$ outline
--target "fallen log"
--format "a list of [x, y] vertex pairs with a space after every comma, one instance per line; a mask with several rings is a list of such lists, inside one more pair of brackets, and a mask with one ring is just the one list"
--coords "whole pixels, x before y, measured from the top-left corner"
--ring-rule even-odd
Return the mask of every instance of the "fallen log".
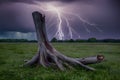
[[104, 56], [102, 55], [95, 55], [97, 56], [93, 56], [82, 58], [77, 58], [75, 59], [86, 65], [91, 64], [99, 63], [103, 61], [104, 61]]

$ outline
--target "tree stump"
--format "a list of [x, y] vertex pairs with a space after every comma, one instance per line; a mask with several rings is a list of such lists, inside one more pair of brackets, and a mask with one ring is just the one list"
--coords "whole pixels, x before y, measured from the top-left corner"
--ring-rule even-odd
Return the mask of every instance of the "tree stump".
[[45, 16], [44, 16], [40, 13], [36, 11], [37, 12], [33, 12], [32, 14], [34, 22], [37, 35], [38, 45], [38, 49], [37, 53], [32, 59], [27, 61], [24, 65], [26, 66], [27, 65], [31, 66], [34, 65], [42, 65], [44, 67], [55, 66], [59, 68], [60, 70], [64, 70], [68, 67], [69, 68], [76, 66], [80, 66], [88, 70], [90, 70], [94, 71], [95, 69], [91, 67], [87, 66], [87, 64], [92, 64], [100, 62], [104, 60], [104, 56], [103, 55], [99, 55], [85, 58], [74, 58], [68, 57], [62, 54], [55, 49], [49, 41], [47, 36], [45, 24]]

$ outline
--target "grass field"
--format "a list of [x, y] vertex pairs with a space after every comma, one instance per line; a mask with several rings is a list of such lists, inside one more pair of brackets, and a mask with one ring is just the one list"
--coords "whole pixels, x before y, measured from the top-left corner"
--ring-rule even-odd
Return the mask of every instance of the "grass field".
[[120, 43], [81, 43], [53, 43], [54, 47], [59, 51], [64, 54], [71, 57], [84, 57], [98, 54], [102, 54], [105, 55], [107, 61], [104, 62], [99, 64], [89, 65], [97, 69], [95, 72], [87, 71], [80, 67], [76, 69], [71, 70], [67, 69], [66, 71], [61, 71], [57, 69], [48, 68], [38, 67], [20, 67], [20, 65], [24, 64], [24, 60], [27, 59], [29, 59], [36, 53], [37, 49], [37, 44], [35, 43], [0, 43], [0, 80], [120, 80]]

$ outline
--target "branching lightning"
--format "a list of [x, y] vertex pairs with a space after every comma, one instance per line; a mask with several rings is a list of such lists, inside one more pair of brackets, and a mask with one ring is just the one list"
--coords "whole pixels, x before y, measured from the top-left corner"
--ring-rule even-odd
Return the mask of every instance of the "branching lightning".
[[73, 34], [77, 35], [78, 37], [79, 38], [80, 38], [80, 34], [78, 33], [71, 27], [69, 19], [66, 17], [64, 16], [67, 15], [73, 16], [77, 18], [82, 22], [85, 29], [89, 34], [90, 32], [90, 31], [86, 25], [92, 26], [100, 32], [102, 32], [102, 30], [96, 26], [100, 26], [92, 23], [91, 23], [88, 21], [84, 19], [79, 15], [74, 13], [67, 12], [64, 10], [61, 9], [63, 8], [55, 6], [51, 4], [46, 4], [48, 5], [44, 8], [42, 7], [40, 8], [42, 11], [53, 12], [56, 14], [58, 21], [57, 20], [58, 24], [57, 27], [57, 31], [54, 36], [55, 37], [56, 37], [60, 40], [64, 40], [65, 38], [65, 32], [64, 34], [62, 23], [63, 25], [63, 20], [64, 20], [66, 24], [66, 28], [67, 27], [69, 32], [68, 32], [71, 39], [73, 38]]

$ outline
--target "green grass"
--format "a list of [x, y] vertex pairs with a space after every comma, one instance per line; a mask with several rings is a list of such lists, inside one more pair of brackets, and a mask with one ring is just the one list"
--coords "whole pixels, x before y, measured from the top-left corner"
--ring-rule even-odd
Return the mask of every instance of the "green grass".
[[50, 68], [36, 67], [21, 67], [22, 64], [24, 64], [24, 60], [26, 59], [30, 59], [36, 53], [37, 49], [37, 44], [35, 43], [0, 43], [0, 80], [120, 80], [120, 44], [118, 43], [114, 44], [116, 43], [53, 43], [54, 47], [59, 51], [64, 54], [71, 57], [83, 57], [100, 54], [104, 54], [107, 61], [104, 62], [99, 64], [89, 65], [97, 69], [95, 72], [87, 71], [81, 67], [76, 69], [71, 70], [67, 69], [66, 71], [61, 71], [57, 69]]

